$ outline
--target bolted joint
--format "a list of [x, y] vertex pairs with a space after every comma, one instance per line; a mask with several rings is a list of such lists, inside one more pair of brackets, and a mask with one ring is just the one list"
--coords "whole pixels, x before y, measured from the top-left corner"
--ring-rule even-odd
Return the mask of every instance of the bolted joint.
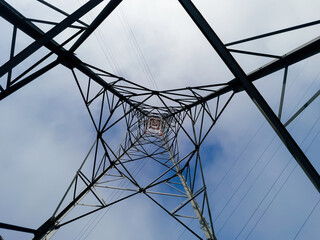
[[97, 138], [102, 138], [102, 134], [104, 134], [100, 131], [97, 131]]
[[146, 193], [146, 189], [144, 188], [139, 188], [139, 193]]
[[36, 240], [41, 239], [46, 236], [49, 232], [55, 229], [57, 229], [60, 227], [57, 224], [57, 219], [56, 221], [55, 217], [51, 217], [42, 225], [37, 229], [37, 231], [34, 236], [33, 240]]
[[75, 68], [76, 64], [75, 59], [75, 55], [73, 53], [66, 51], [64, 52], [58, 56], [57, 61], [59, 62], [66, 67], [70, 69], [71, 69]]
[[178, 172], [177, 170], [177, 175], [182, 174], [183, 174], [183, 172], [180, 168]]
[[195, 146], [195, 150], [197, 150], [198, 151], [200, 147], [200, 145], [196, 144]]
[[234, 79], [228, 82], [228, 86], [231, 87], [234, 92], [235, 93], [236, 93], [240, 92], [244, 90], [242, 85], [239, 80], [240, 79]]

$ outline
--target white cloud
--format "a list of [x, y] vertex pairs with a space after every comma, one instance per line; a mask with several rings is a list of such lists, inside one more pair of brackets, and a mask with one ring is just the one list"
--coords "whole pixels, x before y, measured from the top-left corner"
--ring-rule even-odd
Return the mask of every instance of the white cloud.
[[[37, 228], [50, 216], [94, 140], [95, 132], [70, 71], [62, 67], [58, 67], [1, 101], [0, 140], [1, 151], [0, 170], [0, 188], [2, 193], [0, 203], [1, 221], [33, 228]], [[233, 77], [189, 18], [177, 1], [124, 1], [121, 6], [159, 88], [164, 89], [230, 81]], [[318, 19], [319, 2], [285, 1], [247, 1], [222, 2], [212, 1], [194, 1], [222, 40], [227, 42]], [[219, 120], [204, 146], [212, 149], [204, 153], [205, 170], [209, 195], [265, 119], [244, 92], [236, 95]], [[99, 239], [107, 236], [111, 239], [177, 239], [184, 229], [144, 196], [138, 196], [111, 208], [87, 239]], [[289, 180], [275, 202], [252, 233], [251, 239], [291, 239], [301, 225], [319, 196], [303, 173], [298, 170]], [[117, 64], [112, 59], [108, 61], [97, 41], [96, 35], [92, 35], [77, 51], [77, 56], [87, 62], [111, 72], [118, 66], [124, 77], [147, 87], [153, 86], [144, 74], [130, 42], [121, 23], [121, 14], [115, 12], [98, 28], [106, 43], [101, 43], [109, 58], [111, 51]], [[234, 238], [245, 223], [290, 156], [278, 140], [273, 147], [267, 150], [262, 162], [257, 166], [223, 213], [221, 218], [226, 219], [249, 187], [265, 163], [275, 154], [270, 167], [265, 170], [240, 208], [218, 235], [219, 239]], [[214, 218], [220, 211], [262, 153], [274, 135], [270, 127], [265, 124], [238, 161], [237, 165], [210, 200]], [[301, 106], [319, 88], [318, 63], [320, 57], [316, 56], [289, 68], [288, 83], [283, 118], [287, 119], [297, 104]], [[241, 46], [248, 49], [281, 55], [318, 34], [317, 26], [288, 35], [270, 38]], [[301, 142], [319, 115], [319, 99], [317, 99], [296, 122], [296, 126], [290, 131], [305, 150], [319, 130], [319, 123], [303, 144]], [[283, 73], [279, 71], [255, 84], [277, 113]], [[43, 7], [38, 12], [33, 9], [42, 4], [12, 1], [13, 6], [28, 16], [60, 21], [61, 17]], [[91, 217], [65, 227], [57, 232], [53, 239], [73, 239]], [[311, 239], [319, 235], [317, 225], [320, 211], [316, 210], [301, 233], [301, 239]], [[5, 63], [8, 52], [12, 29], [1, 19], [0, 26], [6, 26], [4, 36], [1, 40], [1, 63]], [[250, 71], [267, 60], [235, 55], [245, 69]], [[317, 146], [320, 138], [316, 138], [307, 155], [315, 165], [319, 156]], [[79, 6], [79, 1], [67, 2], [61, 1], [57, 3], [70, 13]], [[5, 240], [30, 237], [17, 233], [0, 230]], [[30, 41], [21, 34], [18, 48], [22, 49]], [[189, 233], [185, 233], [182, 239], [194, 239]], [[87, 22], [93, 18], [90, 14], [82, 19]], [[217, 223], [218, 231], [224, 221], [220, 219]], [[243, 236], [254, 226], [250, 223]], [[110, 139], [116, 142], [118, 138], [109, 135]], [[36, 56], [43, 54], [46, 50], [40, 50]], [[275, 191], [265, 200], [270, 201]], [[278, 145], [282, 146], [279, 152], [275, 150]], [[21, 63], [20, 71], [27, 66]], [[199, 229], [195, 220], [192, 226]], [[3, 76], [1, 86], [6, 81]], [[29, 61], [34, 61], [35, 55]]]

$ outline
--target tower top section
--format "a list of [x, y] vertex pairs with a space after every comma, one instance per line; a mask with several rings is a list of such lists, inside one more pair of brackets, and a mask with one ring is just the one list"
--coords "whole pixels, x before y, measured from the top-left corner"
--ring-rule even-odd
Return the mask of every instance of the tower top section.
[[163, 132], [164, 125], [164, 121], [161, 117], [153, 116], [152, 117], [148, 117], [146, 124], [146, 132], [144, 133], [149, 133], [154, 135], [158, 135], [162, 136]]

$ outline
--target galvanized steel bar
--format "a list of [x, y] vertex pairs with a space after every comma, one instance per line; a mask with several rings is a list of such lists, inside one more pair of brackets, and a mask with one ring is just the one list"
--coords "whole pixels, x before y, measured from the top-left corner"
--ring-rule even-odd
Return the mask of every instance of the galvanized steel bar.
[[176, 161], [167, 143], [166, 144], [166, 149], [170, 156], [170, 158], [174, 165], [176, 169], [177, 173], [176, 173], [180, 180], [183, 186], [190, 203], [200, 224], [200, 226], [204, 233], [206, 237], [206, 239], [211, 240], [217, 240], [217, 239], [214, 233], [213, 226], [210, 227], [208, 222], [207, 222], [199, 205], [196, 199], [194, 198], [198, 195], [197, 194], [193, 194], [193, 192], [188, 183], [186, 179], [182, 173], [179, 162]]

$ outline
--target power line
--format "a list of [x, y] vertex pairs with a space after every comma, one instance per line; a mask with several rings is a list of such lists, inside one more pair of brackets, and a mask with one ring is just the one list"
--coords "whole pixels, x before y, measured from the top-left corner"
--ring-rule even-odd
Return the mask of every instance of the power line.
[[[98, 225], [113, 205], [112, 205], [103, 212], [101, 211], [98, 216], [97, 214], [96, 217], [97, 218], [93, 221], [97, 221], [94, 226], [89, 230], [90, 229], [86, 230], [89, 231], [83, 239], [87, 239], [88, 237], [92, 232]], [[143, 168], [143, 161], [138, 161], [140, 162], [135, 162], [135, 166], [133, 168], [132, 172], [133, 176], [137, 176]], [[113, 191], [113, 195], [109, 197], [110, 201], [112, 201], [117, 197], [119, 198], [123, 193], [123, 191], [118, 190], [114, 190], [116, 191]], [[119, 186], [121, 187], [125, 187], [129, 186], [129, 182], [122, 179]], [[149, 150], [151, 146], [148, 146]], [[100, 215], [100, 218], [97, 220], [97, 219]], [[93, 223], [92, 221], [91, 226]], [[83, 235], [84, 237], [84, 234]]]
[[[290, 173], [285, 180], [278, 191], [277, 192], [259, 218], [256, 222], [255, 224], [247, 236], [246, 239], [251, 235], [255, 228], [258, 224], [264, 215], [270, 207], [287, 182], [290, 177], [298, 165], [296, 164], [294, 168], [292, 169]], [[320, 131], [318, 131], [318, 132], [311, 142], [306, 150], [307, 153], [310, 147], [318, 136], [319, 136]], [[311, 132], [311, 131], [317, 122], [319, 121], [320, 117], [319, 117], [307, 135], [308, 137]], [[270, 189], [261, 202], [264, 201], [267, 196], [270, 192], [271, 189]], [[307, 137], [305, 137], [303, 141], [305, 141]], [[275, 180], [278, 181], [278, 180], [279, 179]], [[292, 159], [289, 161], [290, 162]], [[299, 233], [301, 230], [300, 228], [300, 230]]]
[[[261, 170], [246, 192], [237, 204], [236, 206], [228, 217], [224, 222], [222, 226], [219, 230], [218, 233], [226, 226], [226, 224], [235, 212], [245, 198], [253, 187], [271, 161], [279, 150], [281, 146], [281, 144], [279, 144], [278, 147], [271, 157], [269, 161], [266, 162], [266, 163]], [[261, 158], [266, 151], [270, 146], [273, 141], [274, 141], [275, 137], [274, 135], [274, 137], [262, 154], [256, 163], [260, 161]], [[254, 164], [253, 166], [248, 173], [245, 178], [247, 178], [250, 173], [257, 164]], [[244, 179], [238, 187], [236, 191], [237, 192], [242, 184], [244, 183]], [[313, 128], [314, 126], [313, 124], [313, 126], [307, 135], [308, 136]], [[281, 173], [279, 176], [282, 174], [288, 165], [288, 163], [285, 168]], [[296, 125], [298, 123], [296, 122], [294, 126], [292, 127], [293, 129]], [[235, 192], [232, 196], [232, 199], [235, 195]], [[229, 201], [228, 200], [227, 205], [231, 200], [230, 198]]]
[[265, 124], [265, 122], [263, 122], [257, 129], [254, 134], [247, 143], [238, 156], [231, 164], [231, 165], [225, 174], [221, 179], [213, 190], [210, 195], [210, 199], [211, 198], [213, 194], [217, 191], [218, 188], [222, 183], [233, 168], [234, 168], [241, 157], [251, 143], [256, 137]]
[[305, 225], [313, 213], [315, 209], [316, 209], [320, 202], [320, 200], [318, 200], [318, 201], [311, 211], [308, 216], [304, 222], [295, 236], [294, 239], [295, 240], [298, 236]]
[[[235, 239], [239, 239], [238, 238], [252, 218], [258, 209], [269, 194], [282, 175], [284, 172], [288, 167], [290, 163], [293, 158], [291, 158], [278, 176], [274, 182], [268, 190], [260, 202], [251, 215], [244, 226], [243, 226], [241, 230]], [[307, 134], [304, 138], [302, 142], [303, 143], [307, 138], [320, 119], [320, 115], [317, 120], [313, 125]], [[274, 197], [274, 198], [278, 195], [281, 190], [283, 186], [287, 181], [293, 172], [296, 167], [294, 167], [290, 174], [288, 176], [280, 189]], [[307, 149], [308, 150], [311, 145], [318, 134], [315, 137], [312, 142]], [[270, 205], [271, 205], [274, 199], [273, 198]], [[269, 207], [270, 206], [266, 207], [269, 208]], [[260, 219], [259, 220], [260, 222]], [[249, 234], [250, 236], [250, 233]]]
[[[219, 217], [226, 207], [230, 202], [246, 179], [253, 169], [257, 164], [257, 163], [259, 160], [253, 166], [250, 170], [246, 176], [242, 181], [236, 190], [229, 199], [228, 201], [218, 215], [215, 220], [216, 221]], [[228, 218], [224, 223], [220, 230], [217, 232], [219, 233], [225, 225], [228, 220], [230, 219], [233, 214], [244, 198], [248, 193], [254, 184], [255, 182], [255, 180], [251, 186], [244, 196], [237, 205], [236, 207]], [[298, 101], [297, 106], [302, 99], [306, 94], [314, 83], [317, 78], [318, 78], [319, 74], [318, 74], [311, 83], [301, 99]], [[227, 173], [222, 179], [219, 183], [219, 186], [225, 178], [226, 176], [234, 165], [229, 168], [229, 169]], [[263, 169], [258, 176], [258, 178], [264, 169], [269, 163], [268, 161], [267, 165], [265, 165]], [[249, 144], [250, 143], [248, 143], [244, 150], [242, 151], [240, 155], [242, 154]], [[306, 64], [305, 64], [303, 68], [305, 68]], [[249, 142], [251, 142], [253, 140], [251, 139]], [[239, 156], [237, 160], [235, 162], [241, 157]], [[256, 133], [254, 136], [258, 133], [256, 131]], [[269, 144], [267, 148], [271, 145]], [[217, 187], [216, 189], [213, 191], [216, 191]], [[279, 149], [278, 147], [277, 151]], [[261, 159], [261, 156], [260, 157]]]
[[154, 76], [151, 71], [148, 63], [143, 53], [131, 26], [128, 21], [125, 13], [119, 5], [119, 10], [122, 21], [122, 25], [124, 30], [126, 30], [127, 36], [131, 44], [136, 51], [135, 52], [141, 67], [142, 68], [146, 78], [151, 84], [155, 89], [159, 90], [155, 80]]

